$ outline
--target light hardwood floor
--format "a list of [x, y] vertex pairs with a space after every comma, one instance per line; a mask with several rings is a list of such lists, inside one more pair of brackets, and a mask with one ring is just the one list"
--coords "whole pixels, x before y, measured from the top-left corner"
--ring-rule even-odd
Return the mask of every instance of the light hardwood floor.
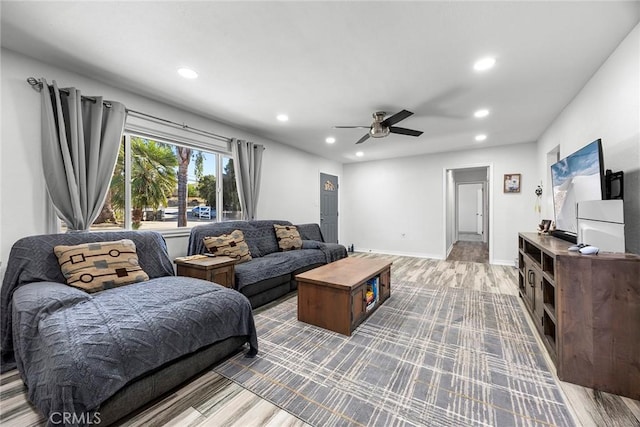
[[[177, 426], [274, 426], [309, 426], [307, 424], [227, 379], [211, 371], [207, 371], [202, 375], [190, 381], [137, 413], [126, 418], [118, 424], [131, 427], [172, 425]], [[355, 257], [382, 257], [392, 260], [392, 282], [407, 281], [473, 289], [481, 291], [517, 295], [517, 271], [514, 267], [499, 266], [482, 263], [459, 261], [449, 261], [386, 255], [355, 253]], [[605, 426], [618, 427], [640, 426], [640, 402], [606, 393], [602, 393], [564, 382], [559, 382], [575, 415], [578, 425], [601, 427]], [[0, 425], [20, 427], [44, 425], [44, 420], [26, 398], [26, 391], [16, 370], [3, 374], [0, 378]], [[264, 310], [280, 301], [275, 302], [256, 311]], [[552, 363], [548, 361], [553, 373]]]
[[452, 249], [447, 258], [447, 261], [464, 261], [482, 263], [489, 263], [489, 251], [488, 244], [480, 241], [466, 241], [460, 240], [453, 244]]

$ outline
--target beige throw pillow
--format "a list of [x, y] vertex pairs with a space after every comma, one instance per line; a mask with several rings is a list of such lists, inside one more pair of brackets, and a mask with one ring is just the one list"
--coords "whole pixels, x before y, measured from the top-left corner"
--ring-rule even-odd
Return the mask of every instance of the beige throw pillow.
[[239, 230], [234, 230], [229, 234], [225, 234], [218, 236], [208, 236], [203, 238], [203, 243], [209, 252], [217, 256], [228, 256], [236, 259], [238, 263], [249, 261], [252, 259], [247, 243], [245, 241], [243, 232]]
[[78, 288], [90, 293], [138, 282], [149, 280], [149, 276], [139, 266], [135, 243], [127, 238], [119, 241], [96, 242], [70, 246], [55, 246], [54, 252], [58, 259], [59, 265], [68, 285]]
[[298, 250], [302, 248], [302, 240], [296, 226], [286, 225], [280, 225], [274, 224], [274, 227], [280, 251]]

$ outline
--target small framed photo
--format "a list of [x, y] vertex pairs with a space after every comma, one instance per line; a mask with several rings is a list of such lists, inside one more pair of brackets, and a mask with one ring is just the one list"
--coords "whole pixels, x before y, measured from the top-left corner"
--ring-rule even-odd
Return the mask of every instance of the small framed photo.
[[519, 193], [521, 186], [521, 174], [504, 174], [504, 193]]

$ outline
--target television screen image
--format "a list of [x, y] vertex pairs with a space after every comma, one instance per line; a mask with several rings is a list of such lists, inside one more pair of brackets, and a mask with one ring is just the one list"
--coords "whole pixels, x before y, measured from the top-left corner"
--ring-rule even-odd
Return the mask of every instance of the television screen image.
[[602, 200], [603, 194], [603, 168], [601, 140], [598, 139], [551, 166], [556, 229], [568, 232], [577, 235], [576, 203], [591, 200]]

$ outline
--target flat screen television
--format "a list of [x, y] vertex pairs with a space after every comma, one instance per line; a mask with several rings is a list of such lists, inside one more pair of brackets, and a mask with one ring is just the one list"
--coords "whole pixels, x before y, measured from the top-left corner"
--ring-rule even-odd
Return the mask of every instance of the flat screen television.
[[564, 158], [551, 166], [551, 170], [556, 231], [552, 235], [576, 243], [578, 230], [577, 221], [577, 203], [589, 200], [602, 200], [605, 189], [604, 170], [601, 139], [598, 139]]

